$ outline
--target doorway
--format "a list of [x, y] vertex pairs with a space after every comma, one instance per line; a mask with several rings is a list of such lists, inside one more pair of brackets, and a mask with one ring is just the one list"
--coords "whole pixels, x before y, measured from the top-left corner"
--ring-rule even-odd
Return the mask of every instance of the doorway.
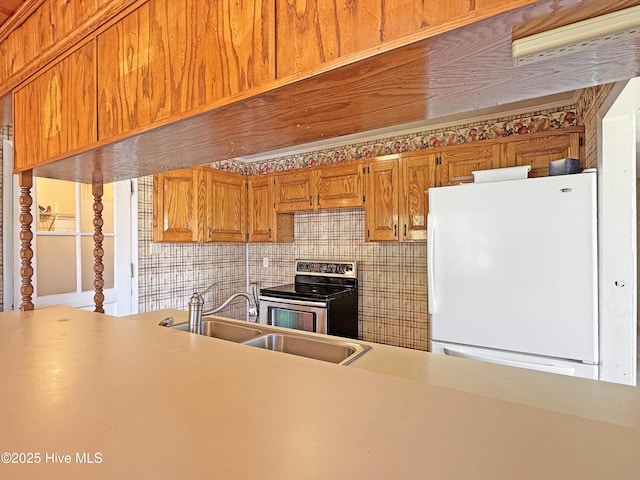
[[[34, 270], [33, 283], [34, 290], [33, 301], [36, 308], [54, 305], [65, 305], [93, 311], [95, 307], [94, 300], [94, 282], [93, 198], [91, 185], [34, 177], [32, 213], [34, 220], [32, 226], [34, 237], [32, 244], [34, 254], [32, 265]], [[104, 267], [104, 309], [107, 314], [122, 316], [138, 312], [137, 279], [137, 198], [135, 192], [136, 182], [128, 180], [105, 185], [102, 200]], [[13, 285], [5, 287], [5, 292], [12, 292], [5, 296], [4, 310], [18, 309], [20, 304], [19, 247], [18, 196], [17, 176], [13, 175], [11, 180], [4, 190], [5, 204], [9, 195], [14, 206], [10, 209], [13, 228], [5, 228], [5, 233], [13, 231], [13, 235], [5, 235], [3, 246], [5, 252], [13, 252], [14, 261], [3, 264], [5, 282], [13, 278]], [[5, 147], [4, 172], [11, 171], [12, 160], [6, 158]]]

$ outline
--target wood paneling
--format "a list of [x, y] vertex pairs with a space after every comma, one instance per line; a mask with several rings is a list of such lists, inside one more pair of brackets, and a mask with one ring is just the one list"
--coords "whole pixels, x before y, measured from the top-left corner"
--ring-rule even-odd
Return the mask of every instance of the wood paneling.
[[540, 0], [534, 4], [444, 33], [287, 84], [276, 82], [258, 91], [249, 91], [201, 114], [124, 139], [101, 142], [93, 150], [38, 169], [37, 175], [90, 182], [95, 168], [107, 181], [132, 177], [246, 155], [256, 154], [335, 137], [470, 112], [537, 97], [630, 78], [640, 74], [640, 59], [635, 53], [640, 43], [636, 38], [588, 51], [523, 67], [514, 67], [511, 52], [512, 27], [522, 21], [535, 22], [537, 18], [546, 18], [550, 10], [558, 14], [579, 3], [585, 16], [602, 4], [593, 0], [555, 2], [551, 0]]
[[177, 116], [273, 80], [272, 65], [272, 13], [268, 1], [238, 2], [227, 0], [216, 2], [151, 0], [98, 37], [99, 77], [99, 138], [107, 139], [171, 117]]
[[4, 94], [59, 56], [64, 54], [78, 42], [92, 40], [91, 33], [125, 9], [144, 0], [91, 0], [74, 1], [43, 0], [27, 0], [0, 29], [0, 95]]
[[4, 0], [0, 5], [0, 43], [12, 32], [19, 27], [19, 25], [41, 5], [46, 0]]
[[15, 92], [13, 99], [14, 111], [14, 134], [15, 146], [14, 165], [17, 170], [22, 170], [96, 142], [96, 108], [95, 90], [96, 86], [95, 63], [95, 43], [90, 43], [73, 53]]
[[[474, 1], [464, 0], [435, 1], [413, 0], [376, 1], [360, 2], [353, 0], [341, 2], [317, 0], [277, 0], [277, 76], [281, 78], [307, 70], [329, 61], [379, 46], [383, 43], [409, 36], [450, 23], [455, 26], [465, 18], [477, 17], [498, 7], [505, 9], [505, 3], [497, 0]], [[520, 6], [532, 1], [526, 1], [517, 2]]]

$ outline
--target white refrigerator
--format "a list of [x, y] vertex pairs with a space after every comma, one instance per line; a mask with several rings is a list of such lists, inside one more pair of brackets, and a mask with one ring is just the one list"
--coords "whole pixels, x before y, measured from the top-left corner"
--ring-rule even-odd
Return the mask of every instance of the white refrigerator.
[[595, 170], [579, 174], [468, 184], [430, 189], [428, 224], [428, 302], [432, 325], [431, 352], [569, 375], [597, 379], [599, 356], [598, 339], [596, 185]]

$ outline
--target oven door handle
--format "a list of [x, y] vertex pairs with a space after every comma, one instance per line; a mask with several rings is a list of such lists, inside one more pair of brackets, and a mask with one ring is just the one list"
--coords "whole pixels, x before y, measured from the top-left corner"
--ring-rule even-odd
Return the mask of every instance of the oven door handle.
[[283, 305], [291, 304], [295, 305], [315, 307], [322, 308], [327, 308], [327, 302], [316, 302], [300, 300], [271, 297], [263, 296], [259, 296], [259, 301], [264, 301], [276, 303]]

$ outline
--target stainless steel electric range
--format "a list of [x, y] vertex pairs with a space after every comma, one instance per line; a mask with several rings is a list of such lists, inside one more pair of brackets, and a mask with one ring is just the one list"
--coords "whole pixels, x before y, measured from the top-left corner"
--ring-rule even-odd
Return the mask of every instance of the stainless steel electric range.
[[294, 283], [261, 289], [259, 297], [260, 305], [259, 323], [358, 339], [358, 295], [356, 262], [340, 261], [296, 260]]

